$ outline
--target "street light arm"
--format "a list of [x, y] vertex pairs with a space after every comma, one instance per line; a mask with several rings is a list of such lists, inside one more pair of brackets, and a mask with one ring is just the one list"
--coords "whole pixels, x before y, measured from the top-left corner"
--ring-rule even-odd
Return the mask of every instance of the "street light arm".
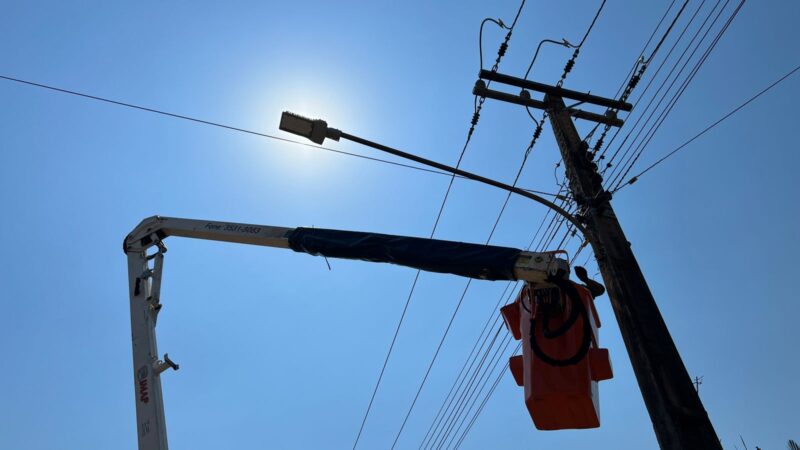
[[584, 236], [586, 233], [585, 228], [575, 217], [565, 210], [552, 202], [542, 197], [522, 189], [488, 178], [450, 166], [443, 164], [405, 152], [343, 132], [339, 132], [339, 138], [346, 139], [402, 158], [407, 159], [457, 175], [511, 192], [535, 201], [553, 210], [562, 216], [575, 226]]
[[546, 199], [530, 192], [507, 184], [424, 158], [346, 133], [328, 126], [324, 120], [315, 120], [286, 111], [282, 114], [279, 129], [303, 137], [321, 145], [325, 138], [336, 140], [345, 139], [409, 160], [438, 169], [511, 192], [530, 199], [548, 207], [572, 223], [585, 237], [586, 231], [579, 221], [567, 211]]

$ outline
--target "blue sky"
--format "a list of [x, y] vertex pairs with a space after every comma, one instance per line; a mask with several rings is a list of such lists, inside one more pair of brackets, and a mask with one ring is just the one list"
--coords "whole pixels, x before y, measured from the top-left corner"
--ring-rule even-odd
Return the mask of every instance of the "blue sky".
[[[0, 449], [134, 449], [136, 445], [125, 262], [120, 241], [143, 218], [154, 214], [289, 226], [312, 226], [428, 236], [449, 178], [251, 136], [0, 81], [0, 200], [4, 206], [2, 277], [5, 324], [0, 330], [6, 362], [0, 376]], [[1, 74], [275, 134], [282, 109], [326, 119], [332, 126], [446, 163], [456, 162], [471, 118], [479, 21], [488, 16], [512, 20], [517, 1], [491, 2], [103, 2], [6, 2], [0, 20]], [[798, 270], [797, 149], [795, 108], [800, 80], [794, 76], [615, 196], [614, 205], [690, 374], [705, 377], [700, 394], [724, 446], [775, 448], [800, 435], [795, 279]], [[261, 448], [350, 448], [414, 276], [412, 269], [351, 261], [325, 260], [278, 250], [172, 238], [168, 243], [158, 334], [159, 348], [182, 366], [163, 379], [169, 442], [174, 449]], [[797, 65], [800, 43], [795, 32], [800, 5], [792, 1], [750, 1], [746, 5], [643, 155], [639, 168], [658, 158]], [[611, 352], [616, 378], [601, 384], [602, 427], [596, 430], [545, 432], [535, 430], [510, 375], [503, 379], [461, 448], [654, 448], [656, 440], [606, 297], [596, 303], [603, 322], [602, 342]], [[358, 448], [389, 448], [466, 282], [447, 275], [423, 273]], [[669, 2], [608, 2], [565, 87], [613, 96]], [[397, 448], [416, 448], [506, 284], [473, 282]], [[512, 180], [534, 127], [520, 107], [488, 101], [461, 167], [505, 181]], [[537, 2], [528, 0], [499, 71], [521, 76], [541, 38], [579, 40], [598, 6], [594, 1]], [[445, 239], [484, 243], [506, 194], [457, 179], [435, 236]], [[526, 200], [513, 197], [491, 243], [526, 246], [546, 210]], [[554, 192], [557, 149], [547, 126], [521, 177], [521, 186]], [[554, 84], [571, 52], [554, 47], [544, 49], [531, 78]], [[492, 58], [503, 35], [491, 26], [485, 31], [485, 58]], [[373, 151], [343, 141], [330, 146], [377, 157]], [[716, 3], [691, 0], [688, 11]]]

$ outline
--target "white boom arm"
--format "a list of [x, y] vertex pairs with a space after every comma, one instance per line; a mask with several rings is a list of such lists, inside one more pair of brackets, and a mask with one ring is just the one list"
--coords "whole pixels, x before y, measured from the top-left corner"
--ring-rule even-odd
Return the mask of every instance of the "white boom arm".
[[[153, 216], [141, 222], [124, 240], [123, 249], [128, 259], [129, 283], [137, 428], [139, 450], [168, 450], [160, 374], [170, 368], [177, 370], [178, 366], [165, 355], [159, 360], [156, 342], [155, 327], [158, 314], [161, 309], [160, 293], [165, 247], [162, 241], [169, 236], [175, 236], [290, 249], [290, 237], [298, 229], [270, 226]], [[566, 261], [557, 257], [553, 252], [537, 253], [521, 251], [516, 255], [513, 266], [513, 276], [506, 277], [544, 284], [550, 276], [569, 273], [569, 267]], [[399, 262], [401, 264], [425, 270], [432, 270], [423, 261], [418, 263]], [[438, 245], [462, 245], [445, 241], [416, 239], [420, 242], [428, 242]], [[391, 259], [355, 258], [383, 262], [397, 262]], [[478, 278], [487, 278], [481, 275], [466, 275], [462, 272], [451, 271], [456, 274]], [[385, 238], [414, 239], [397, 236], [379, 235]], [[487, 246], [479, 246], [490, 250], [503, 248]], [[434, 271], [449, 272], [448, 268]], [[366, 236], [371, 233], [360, 233]]]

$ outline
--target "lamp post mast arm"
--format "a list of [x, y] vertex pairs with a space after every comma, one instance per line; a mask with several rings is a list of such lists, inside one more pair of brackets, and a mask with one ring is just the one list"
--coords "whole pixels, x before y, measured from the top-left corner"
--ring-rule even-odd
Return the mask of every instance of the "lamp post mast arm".
[[336, 140], [345, 139], [406, 159], [428, 166], [511, 192], [537, 202], [553, 210], [562, 216], [575, 226], [585, 236], [585, 229], [581, 223], [567, 211], [550, 201], [531, 192], [485, 177], [431, 160], [359, 137], [328, 126], [324, 120], [315, 120], [306, 118], [290, 112], [283, 112], [279, 126], [281, 130], [304, 137], [320, 145], [324, 142], [325, 138]]
[[535, 201], [553, 210], [562, 216], [570, 222], [583, 234], [585, 234], [585, 230], [582, 224], [573, 216], [567, 211], [550, 201], [540, 196], [522, 189], [492, 179], [424, 158], [355, 136], [344, 132], [339, 132], [342, 138], [371, 147], [384, 152], [448, 172], [495, 187], [511, 192]]

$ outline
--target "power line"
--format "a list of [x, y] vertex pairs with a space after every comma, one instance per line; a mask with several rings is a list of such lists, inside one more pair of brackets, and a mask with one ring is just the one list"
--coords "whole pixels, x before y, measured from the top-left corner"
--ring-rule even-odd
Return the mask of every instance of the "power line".
[[[527, 80], [543, 44], [548, 43], [562, 46], [568, 48], [574, 48], [578, 50], [581, 48], [594, 26], [598, 18], [604, 7], [606, 0], [603, 0], [596, 13], [591, 23], [587, 29], [583, 37], [578, 45], [571, 44], [571, 43], [563, 37], [561, 41], [557, 41], [552, 39], [542, 39], [539, 43], [532, 59], [523, 78]], [[573, 54], [573, 58], [577, 57], [577, 54]]]
[[[544, 233], [541, 237], [537, 246], [537, 251], [540, 251], [550, 245], [554, 240], [556, 235], [563, 225], [563, 220], [558, 222], [558, 217], [554, 216], [551, 220]], [[469, 431], [491, 395], [492, 395], [504, 372], [501, 371], [492, 387], [486, 396], [461, 436], [455, 440], [455, 448], [458, 448], [461, 444]], [[465, 410], [456, 413], [456, 418], [452, 423], [459, 423], [455, 430], [456, 436], [463, 425], [465, 417], [458, 417], [462, 414], [469, 414], [479, 395], [483, 390], [482, 386], [475, 394], [475, 395], [470, 402], [469, 397], [465, 400], [471, 405]], [[569, 242], [575, 234], [568, 226], [567, 230], [558, 247], [561, 248]], [[533, 244], [540, 232], [544, 224], [547, 220], [548, 214], [545, 215], [529, 245], [528, 244], [528, 249], [532, 248]], [[569, 201], [566, 197], [561, 199], [562, 201], [562, 207]], [[444, 431], [446, 436], [448, 434], [452, 431], [452, 424], [451, 427]], [[566, 187], [562, 183], [559, 192], [563, 192]], [[453, 443], [455, 436], [449, 439], [449, 444]], [[440, 446], [444, 444], [446, 438], [440, 442]], [[473, 379], [478, 373], [477, 369], [473, 375]], [[499, 357], [495, 362], [495, 366], [500, 361]], [[582, 245], [576, 253], [576, 257], [582, 247]], [[487, 372], [480, 378], [482, 379], [486, 376]], [[568, 72], [566, 68], [564, 72]], [[518, 345], [517, 350], [520, 349]], [[552, 227], [556, 224], [555, 228]], [[484, 383], [484, 385], [488, 379]]]
[[[636, 156], [637, 151], [643, 148], [663, 121], [671, 111], [677, 101], [682, 95], [696, 74], [709, 56], [740, 8], [737, 8], [711, 41], [693, 67], [674, 92], [670, 92], [708, 36], [724, 12], [730, 0], [726, 1], [695, 46], [695, 41], [703, 30], [707, 22], [715, 12], [720, 0], [717, 3], [697, 30], [675, 62], [656, 92], [650, 100], [634, 126], [638, 125], [649, 109], [649, 114], [631, 143], [622, 155], [619, 162], [612, 170], [607, 185], [611, 188], [619, 176], [625, 172], [625, 168]], [[667, 87], [651, 111], [650, 107], [665, 87]], [[681, 66], [680, 62], [694, 44], [694, 48]], [[620, 146], [614, 156], [621, 150], [633, 130], [632, 130]], [[680, 64], [680, 69], [670, 82], [670, 78]], [[645, 129], [658, 111], [655, 121], [645, 130]], [[659, 109], [666, 99], [668, 104], [659, 111]], [[640, 136], [644, 136], [642, 140], [636, 143]]]
[[[266, 138], [278, 141], [347, 156], [350, 156], [366, 160], [448, 177], [452, 177], [451, 173], [414, 165], [373, 157], [312, 144], [252, 130], [241, 128], [195, 117], [183, 115], [166, 111], [79, 92], [54, 86], [8, 76], [0, 75], [0, 79], [14, 82], [102, 102], [133, 109], [188, 121]], [[559, 197], [557, 194], [531, 189], [523, 189], [530, 192], [555, 197]], [[460, 179], [469, 180], [461, 176], [456, 177]]]
[[[516, 283], [509, 281], [506, 285], [495, 306], [491, 309], [492, 313], [490, 313], [485, 324], [460, 370], [449, 391], [436, 414], [423, 439], [420, 449], [425, 445], [431, 433], [438, 429], [444, 414], [449, 410], [455, 398], [454, 392], [460, 391], [463, 384], [477, 359], [471, 358], [476, 351], [480, 352], [486, 344], [490, 335], [490, 331], [499, 320], [499, 315], [493, 314], [500, 305], [509, 289]], [[509, 294], [507, 301], [514, 294], [513, 289]], [[483, 336], [483, 342], [480, 341]]]
[[[540, 136], [542, 131], [541, 125], [538, 125], [533, 134], [530, 142], [526, 149], [525, 149], [523, 158], [514, 180], [513, 182], [513, 186], [516, 186], [520, 178], [523, 171], [528, 158]], [[427, 432], [425, 438], [423, 438], [423, 445], [434, 426], [434, 424], [438, 419], [444, 407], [445, 403], [447, 403], [450, 396], [453, 391], [453, 389], [464, 371], [475, 349], [483, 334], [483, 331], [482, 331], [473, 347], [473, 349], [462, 367], [461, 371], [454, 382], [450, 392], [443, 402], [437, 414]], [[499, 212], [492, 228], [486, 241], [487, 245], [490, 242], [494, 234], [505, 211], [510, 199], [510, 193], [508, 194]], [[493, 314], [490, 314], [487, 320], [487, 324], [492, 319]], [[443, 342], [447, 334], [447, 330], [440, 343], [440, 347]], [[422, 384], [419, 389], [417, 395], [418, 396], [424, 384], [424, 379]], [[501, 297], [498, 301], [498, 305], [502, 298], [504, 294], [501, 294]], [[472, 365], [470, 362], [470, 369]], [[425, 378], [427, 380], [427, 373]], [[468, 288], [469, 283], [467, 283]], [[481, 349], [483, 346], [481, 344]], [[508, 289], [508, 286], [505, 288]], [[459, 389], [460, 391], [460, 384]], [[459, 304], [460, 307], [460, 301]], [[449, 325], [448, 328], [449, 331]], [[477, 359], [477, 353], [476, 356]], [[463, 379], [462, 382], [463, 385]], [[410, 415], [410, 409], [409, 412]]]
[[611, 190], [616, 190], [622, 183], [625, 178], [646, 149], [653, 137], [686, 90], [691, 82], [714, 49], [740, 10], [746, 0], [742, 0], [715, 38], [701, 57], [683, 83], [674, 97], [653, 125], [646, 136], [646, 141], [641, 142], [637, 153], [630, 158], [622, 167], [627, 166], [625, 170], [621, 170], [608, 185], [610, 186], [617, 180], [616, 186]]
[[[395, 447], [426, 382], [456, 316], [471, 284], [471, 278], [467, 282], [455, 309], [439, 343], [436, 351], [429, 365], [406, 415], [393, 443], [392, 448]], [[539, 125], [534, 132], [531, 141], [526, 149], [519, 169], [513, 182], [513, 186], [516, 186], [521, 176], [528, 158], [541, 133], [541, 128]], [[510, 192], [501, 208], [501, 209], [486, 241], [487, 246], [492, 238], [509, 201], [510, 197]]]
[[634, 183], [643, 175], [651, 170], [706, 133], [733, 115], [764, 94], [788, 78], [800, 69], [800, 64], [789, 72], [732, 110], [710, 125], [656, 161], [639, 173], [617, 188], [614, 193], [626, 186]]
[[[513, 341], [512, 336], [509, 334], [504, 346], [500, 352], [500, 356], [495, 360], [494, 364], [490, 369], [486, 371], [482, 377], [482, 382], [480, 387], [476, 392], [477, 395], [474, 396], [471, 403], [464, 416], [460, 418], [460, 423], [454, 430], [453, 434], [448, 441], [448, 445], [455, 443], [457, 447], [460, 438], [459, 433], [464, 425], [468, 425], [468, 420], [467, 420], [469, 412], [472, 411], [481, 394], [485, 389], [488, 383], [491, 379], [492, 374], [503, 359], [502, 357], [506, 350]], [[507, 372], [506, 366], [509, 364], [507, 361], [498, 374], [500, 380]], [[490, 395], [488, 391], [486, 395]]]
[[[490, 313], [483, 331], [479, 335], [474, 345], [472, 350], [465, 361], [459, 374], [456, 378], [447, 396], [440, 407], [419, 448], [427, 447], [426, 443], [429, 439], [433, 441], [439, 440], [436, 436], [444, 432], [443, 427], [440, 431], [440, 426], [444, 426], [444, 424], [450, 422], [453, 416], [462, 403], [461, 399], [453, 405], [453, 403], [467, 378], [469, 373], [476, 362], [481, 351], [489, 338], [490, 334], [486, 334], [484, 338], [484, 333], [489, 322], [494, 316], [496, 324], [500, 317], [497, 310], [508, 288], [515, 283], [509, 282], [496, 304]], [[533, 244], [547, 220], [548, 214], [546, 213], [526, 249], [531, 250]], [[569, 200], [563, 195], [561, 198], [561, 206], [564, 207]], [[544, 234], [537, 245], [537, 249], [541, 247], [545, 240]], [[483, 342], [479, 348], [478, 353], [475, 353], [475, 349], [481, 340], [483, 336]], [[513, 289], [506, 300], [506, 304], [514, 293]], [[466, 373], [462, 379], [460, 375], [464, 374], [466, 368]], [[565, 189], [562, 185], [560, 193]], [[473, 373], [473, 377], [477, 374], [477, 370]], [[451, 405], [455, 406], [451, 411]], [[491, 348], [487, 348], [487, 352]], [[454, 387], [458, 384], [457, 388]]]
[[[311, 148], [368, 160], [440, 175], [451, 176], [451, 181], [447, 192], [452, 188], [452, 180], [456, 177], [451, 174], [439, 171], [377, 158], [357, 154], [321, 146], [314, 145], [277, 136], [189, 116], [111, 99], [35, 82], [7, 76], [0, 75], [0, 79], [6, 80], [98, 101], [133, 109], [216, 127], [248, 134]], [[531, 189], [524, 190], [564, 199], [564, 196]], [[419, 276], [418, 272], [413, 284], [409, 297], [413, 292], [413, 286], [415, 286]], [[437, 224], [442, 212], [444, 206], [444, 201], [437, 217]], [[396, 334], [389, 349], [390, 354], [396, 340]], [[388, 361], [388, 356], [382, 368], [381, 378]], [[374, 399], [376, 390], [371, 398], [370, 407]], [[366, 420], [366, 415], [359, 434], [363, 431], [363, 426]], [[403, 312], [404, 316], [408, 306], [407, 302]], [[470, 131], [470, 137], [474, 128], [474, 124]], [[519, 172], [514, 182], [519, 179]], [[507, 203], [503, 205], [503, 211]], [[463, 294], [459, 304], [463, 299]], [[464, 153], [462, 149], [462, 158]]]
[[[455, 406], [449, 414], [447, 414], [447, 418], [440, 422], [442, 425], [446, 424], [450, 424], [450, 427], [443, 428], [437, 432], [435, 430], [430, 440], [435, 446], [435, 442], [440, 442], [440, 446], [444, 442], [440, 440], [443, 434], [448, 433], [451, 429], [453, 423], [459, 422], [463, 422], [462, 418], [463, 414], [468, 414], [472, 406], [466, 410], [463, 409], [466, 404], [474, 405], [475, 400], [483, 390], [483, 386], [476, 393], [473, 388], [473, 394], [465, 395], [469, 388], [469, 384], [463, 393], [461, 395]], [[549, 230], [559, 217], [553, 216], [547, 230], [541, 237], [536, 247], [538, 249], [544, 248], [552, 241], [552, 237], [547, 238], [550, 233]], [[535, 236], [538, 235], [542, 227], [547, 220], [547, 213], [541, 223], [532, 241], [527, 247], [529, 251], [533, 246], [533, 241], [535, 240]], [[482, 409], [494, 389], [491, 390], [491, 391], [481, 404], [480, 411]], [[490, 373], [501, 359], [498, 354], [495, 359], [494, 365], [490, 371]], [[473, 380], [478, 376], [479, 368], [471, 375]], [[493, 387], [496, 387], [497, 383], [504, 373], [501, 371]], [[495, 307], [492, 314], [497, 314], [496, 317], [500, 318], [496, 311], [497, 307]], [[554, 235], [556, 231], [564, 223], [559, 223], [559, 227], [553, 230]], [[476, 354], [473, 363], [477, 360], [478, 354]], [[566, 199], [564, 199], [561, 204], [566, 204]], [[485, 350], [488, 352], [491, 348], [491, 346]], [[471, 423], [473, 423], [477, 416], [475, 416]], [[467, 429], [471, 428], [471, 424], [469, 425]], [[521, 347], [518, 345], [517, 350]], [[460, 390], [460, 386], [456, 391]]]
[[[565, 65], [563, 72], [559, 81], [559, 86], [562, 85], [567, 76], [570, 72], [574, 66], [576, 60], [579, 54], [580, 47], [582, 46], [593, 28], [605, 4], [605, 0], [603, 0], [586, 32], [585, 33], [579, 45], [575, 46], [570, 44], [565, 40], [565, 43], [570, 46], [576, 48], [576, 49], [572, 56]], [[526, 151], [525, 156], [522, 163], [514, 183], [516, 184], [516, 181], [519, 177], [527, 159], [528, 154], [536, 140], [541, 133], [543, 124], [546, 117], [546, 112], [543, 114], [541, 122], [532, 117], [529, 110], [528, 113], [535, 122], [537, 126], [533, 139], [530, 145]], [[449, 434], [453, 424], [458, 423], [463, 407], [463, 405], [455, 407], [450, 414], [451, 417], [444, 422], [451, 422], [450, 428], [446, 430], [442, 430], [445, 434], [445, 438]], [[431, 426], [423, 439], [423, 445], [425, 445], [425, 442], [430, 434], [432, 428], [438, 428], [439, 425], [435, 425], [445, 403], [448, 403], [448, 399], [450, 396], [450, 392], [443, 402], [442, 406], [437, 414]], [[500, 213], [494, 225], [490, 234], [490, 239], [495, 230], [504, 211], [506, 207], [508, 202], [508, 198], [507, 198], [501, 209]], [[529, 73], [535, 61], [542, 43], [547, 41], [546, 39], [540, 43], [529, 67], [528, 72]], [[465, 398], [464, 396], [469, 388], [468, 386], [462, 394], [462, 398], [464, 399], [464, 404], [470, 401], [469, 399], [472, 394], [468, 394]], [[469, 361], [471, 356], [474, 352], [470, 352], [470, 356], [468, 356], [467, 360], [461, 370], [463, 372], [465, 367]], [[477, 375], [480, 369], [480, 365], [473, 374], [473, 380]], [[565, 196], [562, 200], [562, 204], [567, 203], [567, 199]], [[454, 382], [454, 386], [460, 377], [460, 373]], [[440, 438], [435, 438], [431, 441], [435, 443], [439, 439]], [[471, 406], [466, 410], [468, 412], [471, 408], [474, 401], [469, 405]], [[479, 342], [483, 333], [477, 338]], [[475, 358], [476, 360], [479, 354], [475, 354]], [[434, 435], [438, 434], [434, 430]], [[451, 386], [451, 392], [454, 390]], [[460, 424], [458, 428], [462, 427]], [[490, 350], [487, 348], [487, 352]], [[470, 366], [473, 364], [471, 362]], [[442, 440], [442, 445], [444, 442]], [[458, 400], [461, 402], [461, 399]], [[450, 401], [452, 402], [452, 398]], [[460, 391], [460, 384], [459, 389]], [[562, 188], [563, 191], [563, 185]], [[538, 229], [537, 232], [538, 235]], [[490, 317], [491, 320], [491, 314]], [[476, 343], [477, 346], [477, 340]], [[462, 382], [463, 385], [463, 379]]]
[[[479, 375], [482, 366], [483, 366], [482, 362], [475, 370], [472, 375], [470, 382], [465, 388], [455, 406], [449, 414], [445, 412], [447, 414], [447, 418], [440, 422], [440, 424], [447, 424], [444, 428], [440, 429], [437, 433], [434, 429], [434, 433], [431, 438], [429, 444], [432, 443], [435, 447], [437, 442], [439, 442], [438, 448], [445, 444], [446, 441], [453, 442], [453, 438], [447, 439], [451, 432], [455, 431], [457, 433], [459, 429], [463, 426], [465, 414], [469, 414], [477, 399], [477, 396], [483, 391], [483, 387], [476, 391], [475, 390], [476, 386], [472, 386], [477, 378], [483, 379], [489, 373], [487, 372], [483, 375]], [[552, 243], [553, 237], [562, 224], [563, 226], [563, 221], [557, 222], [558, 217], [554, 216], [551, 220], [550, 224], [537, 245], [537, 251], [540, 251]], [[541, 228], [547, 220], [548, 214], [545, 214], [543, 220], [527, 248], [530, 250], [537, 236], [541, 230]], [[488, 371], [493, 371], [500, 359], [501, 355], [495, 353], [492, 358], [495, 359], [494, 366]], [[561, 206], [564, 207], [571, 201], [565, 196], [561, 198]], [[552, 235], [549, 239], [547, 237], [553, 224], [558, 223], [558, 226], [552, 231]], [[496, 306], [492, 313], [499, 319], [499, 315], [496, 310]], [[473, 361], [470, 366], [477, 360], [478, 354], [475, 354]], [[562, 183], [560, 192], [564, 191], [564, 186]], [[491, 346], [486, 349], [486, 352], [490, 352]], [[455, 430], [452, 429], [457, 423], [458, 425]], [[569, 72], [569, 71], [565, 69], [565, 74]], [[423, 440], [423, 447], [425, 444], [425, 440]], [[468, 357], [467, 362], [469, 361], [470, 357]], [[459, 388], [456, 392], [461, 389], [459, 385]], [[547, 116], [543, 116], [543, 120]], [[448, 402], [446, 398], [444, 402]], [[541, 129], [541, 126], [536, 127]], [[438, 428], [439, 424], [435, 427]], [[480, 341], [480, 335], [478, 339]]]
[[[411, 287], [378, 378], [360, 426], [353, 448], [355, 450], [359, 441], [381, 383], [384, 374], [416, 287], [421, 271], [418, 270]], [[412, 403], [396, 436], [392, 445], [392, 450], [397, 442], [413, 409], [446, 337], [469, 287], [471, 280], [469, 280], [464, 290], [442, 338]], [[476, 100], [474, 112], [464, 145], [457, 161], [456, 168], [459, 168], [477, 125], [485, 98], [478, 100], [476, 95]], [[505, 53], [515, 26], [526, 1], [522, 0], [512, 24], [498, 50], [498, 55], [491, 71], [496, 71]], [[455, 179], [454, 173], [450, 180], [436, 218], [430, 237], [433, 238], [441, 218]], [[481, 64], [482, 62], [482, 48], [481, 51]]]
[[[650, 88], [656, 80], [659, 74], [666, 64], [688, 30], [702, 9], [704, 3], [701, 3], [687, 22], [652, 76], [634, 104], [634, 110], [644, 98]], [[618, 155], [638, 126], [645, 114], [649, 109], [653, 101], [665, 84], [666, 80], [662, 80], [657, 92], [653, 96], [638, 117], [636, 121], [606, 163], [600, 175], [605, 175], [605, 172], [612, 167]], [[647, 61], [652, 61], [657, 51], [660, 47], [684, 10], [687, 3], [685, 3], [674, 19], [672, 23], [661, 39], [659, 45], [651, 54]], [[598, 160], [604, 160], [607, 152], [611, 149], [612, 145], [621, 132], [623, 128], [618, 128], [606, 147], [600, 155]], [[650, 65], [645, 63], [642, 67], [643, 71]], [[626, 121], [630, 122], [630, 113]]]
[[[648, 39], [639, 54], [640, 55], [634, 63], [629, 74], [625, 79], [628, 80], [626, 87], [624, 80], [616, 94], [624, 101], [628, 98], [636, 87], [649, 66], [650, 62], [656, 55], [660, 45], [655, 48], [647, 60], [644, 59], [644, 53], [658, 30], [671, 10], [676, 0], [673, 0], [664, 13]], [[607, 147], [603, 148], [604, 140], [611, 127], [610, 125], [606, 125], [601, 135], [596, 142], [592, 152], [593, 159], [602, 148], [598, 161], [604, 159], [606, 151], [619, 133], [622, 128], [618, 128]], [[666, 38], [688, 3], [688, 0], [686, 0], [676, 15], [671, 24], [662, 36], [660, 43]], [[609, 109], [606, 113], [612, 113], [617, 111]], [[638, 74], [635, 72], [641, 63]], [[643, 91], [640, 98], [644, 95]]]
[[[498, 375], [495, 381], [461, 435], [456, 441], [455, 448], [458, 448], [463, 442], [491, 396], [496, 388], [505, 371], [503, 369]], [[561, 224], [557, 222], [558, 218], [554, 216], [551, 220], [540, 240], [537, 246], [537, 250], [550, 245], [555, 237], [557, 230], [563, 226], [563, 220]], [[674, 0], [665, 12], [658, 24], [653, 31], [642, 49], [642, 53], [646, 49], [653, 37], [675, 2]], [[528, 247], [529, 249], [533, 247], [533, 243], [541, 231], [547, 220], [549, 214], [546, 213]], [[567, 244], [574, 237], [570, 235], [569, 226], [559, 246]], [[635, 82], [629, 84], [628, 95], [635, 86]], [[652, 61], [652, 58], [657, 52], [659, 46], [651, 53], [651, 57], [647, 59]], [[662, 42], [671, 29], [671, 25], [660, 41]], [[581, 244], [574, 257], [575, 259], [583, 247]], [[636, 71], [636, 63], [631, 71], [630, 77]], [[677, 16], [679, 17], [682, 11], [688, 1], [686, 1]], [[562, 206], [566, 204], [567, 198], [562, 199]], [[563, 192], [565, 188], [562, 184], [559, 193]], [[603, 133], [603, 138], [608, 131], [606, 128]], [[521, 343], [514, 352], [518, 351], [521, 346]], [[644, 71], [644, 67], [640, 72], [639, 77]], [[591, 256], [590, 254], [587, 258], [587, 263]], [[599, 149], [599, 145], [595, 150], [596, 153]], [[622, 90], [623, 84], [620, 88], [620, 93]], [[676, 17], [673, 23], [678, 19]], [[557, 224], [555, 228], [552, 227]]]
[[[457, 443], [456, 449], [460, 447], [466, 437], [471, 430], [478, 417], [483, 410], [491, 396], [492, 396], [500, 381], [506, 373], [509, 366], [508, 361], [496, 378], [492, 386], [484, 398], [479, 407], [473, 416], [464, 432]], [[512, 354], [516, 354], [520, 350], [522, 343], [520, 342], [517, 346]]]
[[[487, 364], [483, 370], [479, 367], [470, 383], [466, 392], [465, 400], [442, 436], [438, 448], [445, 446], [449, 446], [452, 441], [452, 433], [457, 433], [463, 424], [465, 418], [474, 405], [475, 401], [482, 391], [485, 386], [485, 381], [492, 371], [496, 368], [498, 363], [502, 360], [502, 354], [513, 340], [513, 336], [506, 330], [503, 340], [499, 343], [492, 356], [489, 360], [495, 362]], [[505, 329], [505, 324], [501, 324], [501, 328]], [[484, 373], [480, 374], [481, 370]]]

